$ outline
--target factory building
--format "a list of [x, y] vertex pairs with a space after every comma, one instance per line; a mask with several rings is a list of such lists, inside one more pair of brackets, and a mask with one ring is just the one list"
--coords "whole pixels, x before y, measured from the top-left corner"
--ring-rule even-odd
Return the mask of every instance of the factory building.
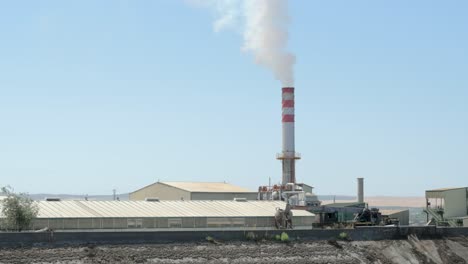
[[130, 193], [129, 199], [135, 201], [141, 201], [147, 198], [157, 198], [161, 200], [182, 200], [186, 201], [193, 200], [232, 200], [235, 198], [244, 198], [248, 200], [257, 200], [257, 192], [252, 192], [247, 189], [227, 183], [209, 182], [157, 182]]
[[[152, 201], [42, 201], [36, 202], [39, 209], [38, 217], [33, 221], [32, 229], [41, 229], [47, 227], [57, 230], [82, 229], [127, 229], [138, 228], [142, 229], [153, 228], [221, 228], [264, 227], [273, 228], [276, 208], [285, 208], [286, 203], [278, 201]], [[293, 226], [311, 227], [316, 215], [303, 210], [293, 210]]]
[[434, 222], [438, 225], [459, 226], [464, 226], [464, 218], [468, 216], [468, 187], [461, 187], [459, 188], [448, 188], [429, 190], [426, 191], [426, 207], [425, 212], [427, 213], [428, 219]]

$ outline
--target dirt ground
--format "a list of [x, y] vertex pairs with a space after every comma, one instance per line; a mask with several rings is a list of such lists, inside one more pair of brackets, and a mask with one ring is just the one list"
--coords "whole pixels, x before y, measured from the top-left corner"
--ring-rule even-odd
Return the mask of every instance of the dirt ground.
[[273, 242], [238, 242], [215, 244], [207, 242], [187, 244], [143, 245], [94, 246], [48, 248], [44, 247], [22, 248], [8, 248], [0, 249], [0, 263], [32, 263], [53, 264], [106, 263], [269, 263], [292, 263], [296, 264], [307, 263], [414, 263], [433, 263], [437, 264], [450, 263], [468, 263], [468, 238], [464, 237], [435, 240], [420, 240], [415, 237], [410, 237], [406, 240], [378, 241], [315, 241], [311, 242], [299, 241], [287, 243]]

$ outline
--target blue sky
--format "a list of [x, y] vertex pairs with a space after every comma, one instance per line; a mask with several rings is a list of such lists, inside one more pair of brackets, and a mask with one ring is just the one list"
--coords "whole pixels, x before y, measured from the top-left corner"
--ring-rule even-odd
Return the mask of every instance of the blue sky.
[[[281, 165], [274, 155], [281, 150], [281, 85], [270, 72], [254, 64], [252, 56], [241, 51], [242, 38], [234, 31], [213, 32], [213, 16], [208, 10], [190, 7], [183, 0], [135, 1], [20, 1], [0, 1], [0, 185], [12, 185], [16, 190], [35, 193], [111, 194], [114, 188], [123, 194], [156, 181], [225, 181], [256, 190], [257, 186], [281, 180]], [[296, 148], [303, 158], [297, 165], [297, 178], [316, 187], [317, 194], [356, 194], [356, 177], [365, 177], [366, 195], [402, 195], [424, 196], [424, 189], [467, 185], [468, 169], [468, 1], [308, 1], [290, 0], [291, 17], [289, 50], [296, 54]]]

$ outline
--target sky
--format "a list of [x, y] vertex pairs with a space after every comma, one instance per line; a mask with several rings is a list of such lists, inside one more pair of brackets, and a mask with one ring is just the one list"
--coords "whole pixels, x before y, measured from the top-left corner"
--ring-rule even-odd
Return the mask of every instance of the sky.
[[[187, 4], [184, 0], [14, 1], [0, 0], [0, 185], [10, 185], [17, 191], [33, 193], [106, 194], [130, 192], [157, 181], [192, 181], [227, 182], [255, 190], [258, 186], [281, 181], [281, 163], [274, 158], [281, 149], [281, 84], [270, 71], [255, 64], [252, 54], [242, 51], [242, 37], [237, 30], [213, 31], [213, 12]], [[303, 157], [297, 164], [297, 180], [314, 186], [316, 194], [356, 195], [356, 177], [365, 177], [365, 195], [423, 196], [426, 189], [461, 186], [467, 186], [468, 170], [468, 1], [399, 0], [385, 1], [357, 0], [308, 1], [289, 0], [290, 20], [288, 50], [296, 55], [295, 73], [296, 101], [296, 149]]]

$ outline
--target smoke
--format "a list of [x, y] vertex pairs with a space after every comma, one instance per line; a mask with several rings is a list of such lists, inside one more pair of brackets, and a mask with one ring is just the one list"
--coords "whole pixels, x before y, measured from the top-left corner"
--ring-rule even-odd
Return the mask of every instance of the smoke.
[[288, 14], [288, 0], [187, 0], [188, 2], [197, 6], [208, 8], [212, 11], [215, 18], [213, 26], [214, 31], [218, 32], [225, 29], [231, 29], [239, 32], [243, 37], [243, 43], [242, 50], [253, 54], [255, 63], [267, 68], [271, 70], [276, 79], [280, 80], [284, 86], [294, 86], [294, 80], [293, 68], [295, 63], [295, 56], [286, 50], [288, 42], [288, 26], [290, 21]]

